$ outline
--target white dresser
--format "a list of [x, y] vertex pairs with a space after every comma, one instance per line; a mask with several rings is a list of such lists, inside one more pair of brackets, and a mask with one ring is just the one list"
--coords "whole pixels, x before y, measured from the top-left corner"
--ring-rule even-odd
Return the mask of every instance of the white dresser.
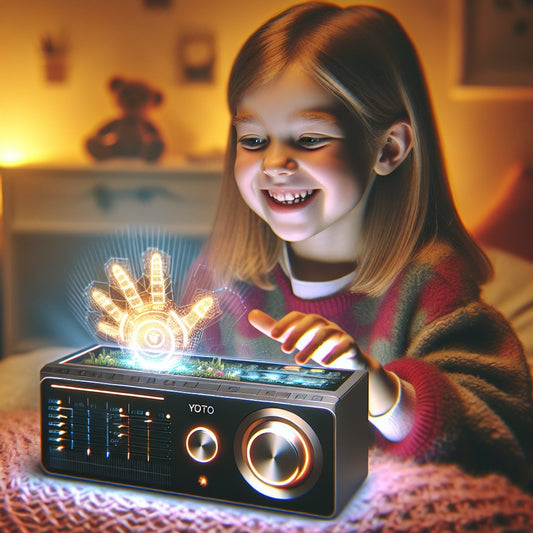
[[126, 226], [146, 226], [201, 242], [210, 231], [219, 188], [220, 167], [173, 166], [115, 162], [101, 164], [20, 166], [0, 169], [3, 194], [3, 355], [51, 344], [75, 347], [91, 340], [72, 315], [66, 300], [66, 281], [73, 264], [89, 247]]

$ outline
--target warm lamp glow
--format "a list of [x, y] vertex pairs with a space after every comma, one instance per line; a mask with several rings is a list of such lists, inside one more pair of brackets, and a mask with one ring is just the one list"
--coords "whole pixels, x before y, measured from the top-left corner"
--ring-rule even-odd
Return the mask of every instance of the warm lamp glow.
[[0, 133], [0, 166], [14, 166], [37, 163], [67, 160], [79, 160], [83, 155], [81, 143], [72, 144], [70, 140], [66, 143], [63, 138], [57, 138], [62, 133], [55, 129], [45, 132], [41, 131], [37, 126], [27, 127], [28, 122], [35, 123], [34, 117], [27, 117], [21, 111], [21, 116], [17, 119], [20, 123], [16, 123], [2, 118], [2, 129]]
[[0, 166], [14, 166], [23, 163], [26, 159], [21, 151], [15, 148], [5, 148], [0, 150]]

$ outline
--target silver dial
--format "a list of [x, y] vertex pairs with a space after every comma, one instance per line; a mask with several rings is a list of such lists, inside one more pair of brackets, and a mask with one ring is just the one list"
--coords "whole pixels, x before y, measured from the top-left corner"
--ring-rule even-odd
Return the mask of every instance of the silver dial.
[[248, 416], [241, 424], [237, 432], [234, 449], [237, 464], [242, 475], [251, 486], [263, 494], [280, 499], [288, 499], [304, 493], [314, 484], [322, 467], [322, 452], [318, 438], [312, 428], [302, 419], [291, 412], [274, 408], [261, 410]]
[[186, 449], [191, 458], [198, 462], [205, 463], [212, 461], [217, 455], [219, 447], [217, 435], [211, 430], [203, 426], [199, 426], [192, 429], [188, 434], [186, 438]]

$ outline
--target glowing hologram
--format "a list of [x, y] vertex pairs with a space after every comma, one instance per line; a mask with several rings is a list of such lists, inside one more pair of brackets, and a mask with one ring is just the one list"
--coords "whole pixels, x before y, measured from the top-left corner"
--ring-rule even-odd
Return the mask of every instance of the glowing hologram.
[[[231, 352], [235, 357], [256, 357], [270, 360], [274, 357], [283, 362], [287, 357], [279, 349], [277, 343], [266, 337], [254, 339], [253, 349], [248, 337], [241, 335], [240, 331], [247, 331], [247, 316], [251, 309], [258, 306], [255, 287], [239, 282], [229, 285], [217, 284], [212, 269], [202, 261], [202, 253], [205, 242], [203, 237], [176, 235], [156, 226], [132, 226], [118, 227], [113, 233], [88, 237], [83, 247], [70, 264], [65, 283], [66, 314], [50, 313], [46, 316], [46, 327], [60, 338], [64, 339], [66, 345], [83, 346], [106, 340], [105, 344], [119, 344], [114, 340], [119, 334], [117, 329], [120, 322], [108, 317], [104, 322], [102, 318], [107, 314], [90, 298], [89, 289], [98, 289], [117, 307], [118, 311], [131, 313], [128, 303], [110, 269], [112, 263], [118, 263], [133, 282], [136, 290], [143, 301], [150, 301], [164, 309], [171, 298], [179, 307], [181, 320], [187, 315], [201, 296], [215, 294], [215, 309], [195, 327], [185, 350], [186, 355], [195, 354], [226, 355]], [[136, 367], [145, 368], [157, 366], [157, 356], [145, 357]], [[161, 266], [159, 271], [157, 255], [152, 269], [150, 254], [144, 253], [149, 249], [160, 250]], [[98, 321], [102, 332], [95, 335]], [[160, 364], [160, 369], [166, 371], [169, 365]], [[193, 319], [194, 314], [187, 318], [187, 322]], [[187, 309], [183, 304], [192, 304]], [[205, 331], [212, 324], [212, 329]]]
[[170, 259], [167, 255], [155, 248], [148, 248], [144, 254], [143, 273], [139, 279], [135, 279], [132, 275], [127, 261], [116, 259], [109, 260], [106, 270], [109, 284], [105, 289], [93, 282], [87, 290], [92, 310], [97, 313], [94, 332], [101, 339], [129, 348], [134, 355], [152, 368], [166, 365], [178, 353], [189, 353], [193, 352], [202, 330], [221, 313], [215, 293], [206, 291], [198, 293], [192, 303], [184, 306], [178, 306], [173, 299], [172, 290], [172, 281], [169, 274]]
[[164, 304], [165, 300], [164, 281], [164, 277], [162, 257], [160, 253], [155, 252], [151, 254], [150, 263], [150, 282], [152, 302], [155, 305], [160, 304]]
[[132, 281], [122, 267], [118, 264], [111, 264], [111, 271], [113, 276], [117, 282], [129, 305], [133, 308], [139, 307], [143, 305], [142, 301], [136, 290]]

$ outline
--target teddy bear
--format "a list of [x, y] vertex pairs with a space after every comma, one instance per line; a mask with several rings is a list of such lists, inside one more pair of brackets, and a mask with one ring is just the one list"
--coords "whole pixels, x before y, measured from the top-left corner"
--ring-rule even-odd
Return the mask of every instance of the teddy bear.
[[146, 117], [148, 109], [161, 105], [164, 95], [159, 91], [138, 80], [127, 80], [121, 77], [113, 77], [109, 83], [109, 87], [122, 111], [122, 116], [103, 125], [94, 135], [87, 139], [86, 144], [87, 151], [96, 159], [101, 160], [118, 157], [139, 158], [152, 162], [157, 160], [164, 151], [165, 146], [158, 130]]

